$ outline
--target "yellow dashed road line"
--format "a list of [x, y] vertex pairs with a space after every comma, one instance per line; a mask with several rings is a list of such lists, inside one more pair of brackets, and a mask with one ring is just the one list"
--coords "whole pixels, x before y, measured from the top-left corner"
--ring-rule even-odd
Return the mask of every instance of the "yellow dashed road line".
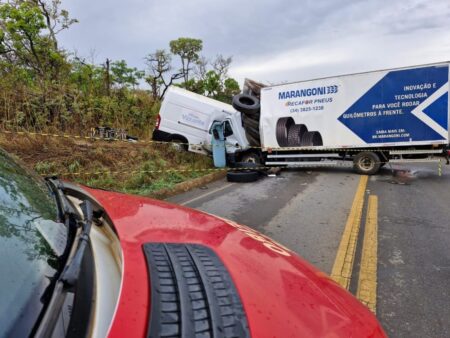
[[349, 289], [355, 255], [357, 241], [362, 215], [364, 203], [365, 192], [368, 180], [368, 176], [361, 176], [359, 183], [347, 221], [344, 230], [332, 270], [331, 274], [331, 278], [348, 290]]
[[374, 313], [376, 313], [376, 302], [377, 280], [377, 252], [378, 212], [378, 197], [374, 195], [369, 196], [364, 236], [360, 269], [357, 292], [356, 297]]

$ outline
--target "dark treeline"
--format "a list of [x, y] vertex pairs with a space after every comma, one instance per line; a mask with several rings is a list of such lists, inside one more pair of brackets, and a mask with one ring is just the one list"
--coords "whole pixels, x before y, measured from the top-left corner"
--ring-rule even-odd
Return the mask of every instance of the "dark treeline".
[[[147, 136], [151, 130], [151, 126], [159, 109], [159, 103], [170, 85], [176, 85], [227, 102], [240, 90], [236, 81], [228, 76], [228, 70], [233, 58], [219, 55], [213, 60], [208, 60], [201, 55], [203, 44], [201, 40], [189, 38], [181, 38], [169, 42], [168, 49], [161, 49], [149, 54], [145, 57], [146, 69], [142, 70], [129, 66], [125, 60], [106, 60], [101, 64], [97, 64], [64, 49], [58, 42], [58, 34], [79, 22], [62, 9], [60, 0], [16, 0], [4, 1], [0, 0], [0, 128], [11, 129], [43, 130], [51, 128], [64, 131], [83, 133], [95, 126], [102, 125], [124, 128], [141, 136]], [[144, 84], [151, 89], [139, 89]]]

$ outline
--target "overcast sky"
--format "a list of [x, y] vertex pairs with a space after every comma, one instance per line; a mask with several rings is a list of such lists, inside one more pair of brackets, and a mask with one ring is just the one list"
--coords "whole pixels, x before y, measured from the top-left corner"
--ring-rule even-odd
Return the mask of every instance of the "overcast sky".
[[114, 60], [125, 59], [130, 65], [143, 69], [145, 55], [157, 49], [168, 48], [168, 42], [181, 36], [199, 38], [204, 42], [204, 56], [211, 58], [220, 53], [226, 56], [233, 56], [231, 75], [242, 82], [245, 77], [268, 83], [290, 82], [328, 76], [387, 68], [450, 60], [450, 0], [444, 0], [281, 0], [67, 0], [63, 0], [63, 5], [79, 22], [61, 35], [62, 44], [68, 49], [88, 58], [94, 56], [97, 63], [102, 63], [106, 57]]

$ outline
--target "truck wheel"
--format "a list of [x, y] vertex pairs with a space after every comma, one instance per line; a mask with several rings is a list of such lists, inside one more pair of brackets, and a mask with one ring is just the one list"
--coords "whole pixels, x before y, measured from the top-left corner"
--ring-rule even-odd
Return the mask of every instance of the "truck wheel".
[[288, 130], [289, 130], [291, 126], [295, 125], [295, 120], [291, 117], [283, 117], [285, 118], [281, 118], [277, 121], [276, 130], [276, 138], [279, 146], [282, 147], [287, 147], [288, 145]]
[[322, 146], [323, 144], [322, 138], [320, 133], [316, 131], [308, 131], [304, 133], [302, 137], [301, 146], [306, 146], [304, 147], [311, 146]]
[[231, 182], [235, 182], [244, 183], [257, 181], [260, 177], [260, 176], [259, 172], [250, 170], [247, 170], [243, 171], [231, 171], [227, 172], [227, 181]]
[[244, 114], [248, 115], [252, 115], [259, 114], [260, 108], [260, 104], [259, 100], [255, 97], [250, 95], [244, 94], [238, 94], [233, 97], [232, 102], [232, 106], [238, 111]]
[[357, 173], [365, 175], [372, 175], [378, 172], [381, 166], [381, 162], [379, 157], [376, 153], [372, 152], [361, 152], [356, 155], [353, 160], [354, 165], [354, 169], [355, 169]]
[[291, 147], [297, 147], [301, 146], [301, 141], [304, 134], [308, 131], [307, 127], [303, 124], [298, 124], [300, 125], [295, 125], [291, 126], [288, 131], [288, 146]]
[[243, 154], [241, 158], [240, 163], [251, 163], [261, 165], [261, 158], [258, 153], [253, 152], [249, 152], [244, 154]]

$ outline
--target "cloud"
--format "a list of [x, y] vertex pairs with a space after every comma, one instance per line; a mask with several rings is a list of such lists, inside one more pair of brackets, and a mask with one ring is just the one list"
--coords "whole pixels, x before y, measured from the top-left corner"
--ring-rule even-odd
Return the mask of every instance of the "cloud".
[[63, 45], [70, 49], [77, 49], [80, 54], [87, 55], [95, 48], [98, 63], [108, 57], [114, 59], [125, 59], [133, 66], [144, 68], [144, 56], [158, 48], [167, 48], [170, 40], [182, 36], [201, 38], [204, 42], [204, 53], [209, 59], [219, 53], [235, 57], [230, 73], [241, 81], [246, 77], [273, 83], [284, 81], [292, 81], [340, 74], [425, 63], [450, 59], [450, 2], [446, 0], [427, 1], [423, 0], [370, 0], [362, 1], [338, 0], [318, 1], [278, 0], [192, 0], [188, 1], [170, 0], [161, 1], [151, 0], [108, 0], [98, 1], [79, 0], [63, 3], [80, 22], [62, 35]]

